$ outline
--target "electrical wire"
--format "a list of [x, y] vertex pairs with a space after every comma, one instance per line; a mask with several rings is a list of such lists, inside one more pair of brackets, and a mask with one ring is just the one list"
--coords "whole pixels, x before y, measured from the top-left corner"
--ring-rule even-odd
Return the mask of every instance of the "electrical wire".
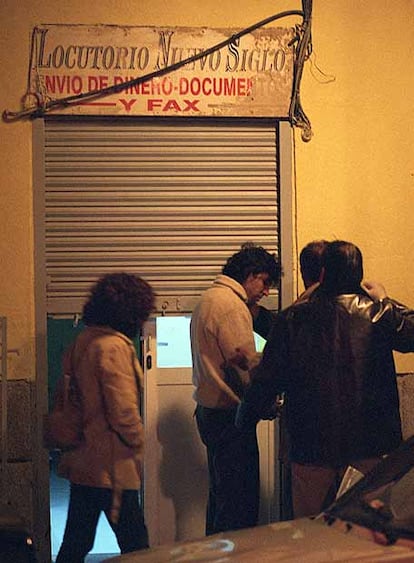
[[[313, 77], [318, 83], [323, 84], [327, 84], [336, 81], [336, 76], [326, 73], [317, 65], [316, 60], [317, 58], [314, 50], [309, 58], [310, 67], [310, 72]], [[316, 69], [322, 79], [315, 74], [314, 69]]]
[[303, 22], [301, 26], [296, 26], [298, 39], [297, 51], [297, 55], [294, 62], [294, 75], [291, 102], [289, 110], [289, 119], [291, 124], [302, 129], [302, 140], [306, 142], [310, 141], [313, 135], [310, 122], [305, 113], [302, 107], [300, 97], [300, 85], [303, 71], [304, 63], [312, 53], [311, 24], [312, 0], [303, 0], [304, 16]]

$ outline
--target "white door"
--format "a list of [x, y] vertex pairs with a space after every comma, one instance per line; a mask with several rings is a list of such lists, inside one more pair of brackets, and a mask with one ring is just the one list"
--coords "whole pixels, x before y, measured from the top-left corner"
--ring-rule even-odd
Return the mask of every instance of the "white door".
[[151, 545], [202, 536], [204, 532], [204, 519], [208, 481], [205, 450], [199, 439], [193, 415], [195, 407], [192, 397], [191, 368], [191, 358], [189, 336], [189, 326], [190, 316], [161, 316], [149, 320], [144, 327], [144, 352], [145, 398], [144, 414], [146, 430], [145, 469], [144, 486], [144, 504]]
[[[152, 546], [180, 540], [197, 538], [204, 535], [206, 506], [208, 489], [208, 477], [206, 453], [198, 435], [194, 416], [195, 404], [192, 398], [193, 391], [189, 331], [190, 316], [169, 316], [151, 318], [145, 325], [143, 335], [145, 387], [144, 417], [146, 429], [146, 437], [144, 489], [144, 502], [146, 519]], [[260, 422], [258, 429], [261, 469], [261, 522], [271, 521], [275, 507], [274, 466], [274, 423]]]

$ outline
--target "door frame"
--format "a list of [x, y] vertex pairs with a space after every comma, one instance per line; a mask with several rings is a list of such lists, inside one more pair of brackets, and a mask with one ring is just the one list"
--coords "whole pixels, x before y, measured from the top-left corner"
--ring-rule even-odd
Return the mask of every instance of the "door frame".
[[[48, 408], [48, 398], [47, 325], [46, 288], [47, 280], [45, 268], [45, 235], [44, 220], [45, 210], [43, 194], [45, 180], [44, 165], [44, 142], [45, 128], [43, 119], [35, 119], [32, 124], [33, 166], [33, 207], [34, 251], [34, 288], [36, 371], [35, 395], [36, 399], [36, 444], [34, 460], [34, 511], [36, 515], [34, 535], [41, 560], [50, 560], [50, 532], [49, 459], [48, 453], [42, 446], [42, 419]], [[294, 210], [295, 193], [294, 176], [293, 131], [288, 121], [274, 121], [278, 141], [277, 145], [279, 166], [277, 171], [279, 200], [279, 250], [283, 273], [280, 289], [280, 302], [282, 309], [293, 302], [295, 282], [297, 278], [297, 252], [295, 234], [297, 228]], [[279, 519], [280, 510], [279, 478], [279, 466], [274, 454], [278, 444], [278, 432], [275, 430], [272, 451], [272, 456], [269, 456], [269, 475], [273, 476], [274, 497], [267, 508], [270, 522]], [[270, 463], [270, 457], [275, 459]]]

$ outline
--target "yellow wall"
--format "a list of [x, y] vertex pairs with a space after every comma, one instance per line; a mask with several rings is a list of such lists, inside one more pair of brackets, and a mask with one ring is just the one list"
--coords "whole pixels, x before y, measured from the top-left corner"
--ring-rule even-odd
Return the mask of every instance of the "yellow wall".
[[[295, 132], [297, 221], [298, 248], [313, 238], [343, 238], [358, 243], [365, 257], [366, 276], [383, 282], [391, 295], [414, 307], [414, 269], [411, 263], [414, 253], [413, 187], [414, 93], [413, 44], [414, 2], [410, 0], [359, 0], [314, 0], [313, 35], [314, 52], [304, 71], [301, 95], [302, 104], [313, 125], [314, 137], [310, 143], [302, 143], [299, 132]], [[2, 0], [0, 7], [1, 34], [0, 49], [2, 84], [0, 91], [0, 110], [20, 110], [20, 98], [25, 91], [28, 66], [30, 31], [38, 23], [99, 23], [137, 25], [177, 25], [242, 28], [283, 10], [301, 8], [301, 1], [205, 0], [201, 2], [186, 0], [126, 0], [91, 2], [76, 0], [47, 0], [42, 2]], [[9, 354], [10, 377], [32, 377], [34, 372], [34, 306], [31, 123], [17, 122], [12, 124], [0, 123], [1, 146], [0, 159], [0, 314], [9, 318], [9, 348], [18, 352]], [[398, 358], [400, 371], [414, 371], [414, 355]]]

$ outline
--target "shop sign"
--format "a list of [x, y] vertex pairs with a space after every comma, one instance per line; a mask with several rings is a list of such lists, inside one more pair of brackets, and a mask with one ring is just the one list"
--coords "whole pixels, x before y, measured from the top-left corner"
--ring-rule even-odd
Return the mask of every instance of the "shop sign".
[[[51, 24], [35, 27], [32, 36], [30, 71], [30, 89], [44, 104], [54, 100], [63, 100], [54, 108], [53, 113], [90, 115], [189, 116], [288, 117], [292, 93], [294, 52], [292, 45], [294, 30], [290, 28], [261, 28], [239, 37], [235, 29], [128, 27], [101, 25], [92, 26]], [[192, 61], [180, 67], [181, 62], [188, 59]], [[215, 45], [222, 45], [221, 49], [211, 50]]]

